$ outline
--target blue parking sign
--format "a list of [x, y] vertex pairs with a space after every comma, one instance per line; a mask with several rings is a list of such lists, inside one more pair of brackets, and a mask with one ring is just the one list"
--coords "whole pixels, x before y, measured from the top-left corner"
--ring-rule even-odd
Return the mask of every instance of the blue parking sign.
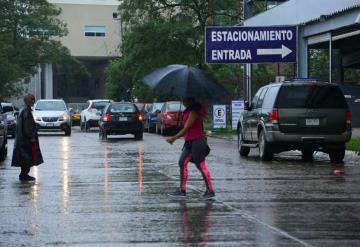
[[213, 64], [226, 64], [231, 63], [235, 64], [248, 63], [296, 63], [297, 30], [296, 26], [275, 26], [271, 27], [206, 27], [206, 63]]

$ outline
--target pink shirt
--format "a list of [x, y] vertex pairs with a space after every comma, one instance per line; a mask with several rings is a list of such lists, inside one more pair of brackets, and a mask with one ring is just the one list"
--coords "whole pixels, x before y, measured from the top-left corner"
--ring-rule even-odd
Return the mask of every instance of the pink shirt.
[[189, 141], [197, 139], [205, 136], [205, 134], [203, 128], [203, 121], [205, 117], [206, 113], [206, 111], [204, 107], [200, 104], [196, 102], [192, 105], [194, 106], [187, 107], [183, 114], [183, 120], [184, 124], [186, 123], [189, 117], [190, 113], [192, 111], [196, 112], [198, 116], [193, 125], [184, 136], [185, 141]]

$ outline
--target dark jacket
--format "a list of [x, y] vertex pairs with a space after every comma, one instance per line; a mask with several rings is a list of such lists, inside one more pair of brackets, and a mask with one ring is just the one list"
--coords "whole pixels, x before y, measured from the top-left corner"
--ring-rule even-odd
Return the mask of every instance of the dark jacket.
[[[41, 154], [37, 132], [35, 121], [34, 121], [31, 108], [26, 106], [20, 113], [17, 121], [16, 136], [12, 160], [12, 166], [23, 167], [29, 167], [36, 166], [44, 162]], [[35, 142], [30, 141], [35, 138]]]

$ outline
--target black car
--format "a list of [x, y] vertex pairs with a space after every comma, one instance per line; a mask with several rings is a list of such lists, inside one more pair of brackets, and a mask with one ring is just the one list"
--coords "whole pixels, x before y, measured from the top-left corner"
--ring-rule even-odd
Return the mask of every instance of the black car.
[[137, 107], [134, 103], [126, 102], [114, 102], [109, 104], [105, 107], [102, 115], [99, 121], [99, 137], [103, 140], [107, 139], [107, 135], [115, 135], [134, 134], [136, 140], [141, 140], [143, 137], [143, 118], [140, 112]]
[[2, 109], [2, 113], [5, 115], [7, 124], [7, 134], [14, 138], [16, 133], [17, 119], [18, 111], [16, 111], [16, 110], [12, 103], [1, 102]]
[[0, 162], [4, 161], [7, 155], [7, 125], [6, 116], [3, 112], [3, 110], [1, 104], [0, 105]]

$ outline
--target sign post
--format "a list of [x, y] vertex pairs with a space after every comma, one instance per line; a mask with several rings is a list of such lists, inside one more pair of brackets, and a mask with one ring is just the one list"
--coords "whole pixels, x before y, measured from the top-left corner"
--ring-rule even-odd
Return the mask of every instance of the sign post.
[[226, 105], [213, 105], [213, 129], [226, 128]]
[[297, 35], [295, 26], [272, 26], [268, 27], [206, 27], [206, 63], [213, 64], [240, 64], [244, 63], [248, 64], [255, 63], [296, 63], [296, 53]]
[[231, 113], [232, 125], [232, 129], [235, 130], [237, 129], [237, 124], [241, 114], [244, 110], [244, 100], [233, 100], [231, 106]]

